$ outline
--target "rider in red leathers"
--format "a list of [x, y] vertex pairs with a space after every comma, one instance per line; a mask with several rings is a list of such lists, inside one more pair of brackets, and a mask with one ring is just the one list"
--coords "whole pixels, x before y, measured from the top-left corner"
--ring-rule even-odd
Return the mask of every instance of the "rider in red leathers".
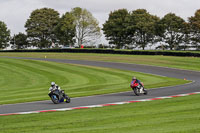
[[144, 87], [142, 82], [139, 81], [141, 80], [139, 80], [135, 77], [133, 77], [131, 82], [130, 86], [133, 90], [136, 86], [137, 87], [140, 89], [140, 93], [144, 93]]

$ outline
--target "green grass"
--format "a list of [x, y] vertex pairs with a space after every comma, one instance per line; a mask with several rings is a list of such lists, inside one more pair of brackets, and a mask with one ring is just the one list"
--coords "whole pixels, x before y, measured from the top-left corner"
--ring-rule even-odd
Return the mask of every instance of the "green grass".
[[200, 112], [199, 114], [200, 106], [200, 94], [195, 95], [170, 99], [160, 100], [122, 105], [111, 106], [107, 107], [99, 108], [76, 110], [61, 112], [56, 112], [33, 114], [25, 115], [3, 116], [0, 117], [0, 129], [1, 133], [24, 133], [22, 132], [31, 133], [76, 133], [74, 132], [83, 133], [134, 133], [132, 132], [141, 133], [200, 133]]
[[[53, 132], [60, 133], [74, 132], [85, 133], [107, 133], [124, 133], [122, 132], [130, 133], [134, 132], [139, 133], [200, 133], [200, 99], [199, 95], [190, 96], [147, 102], [135, 103], [124, 105], [120, 105], [108, 107], [58, 112], [44, 113], [24, 115], [4, 116], [0, 116], [0, 133], [49, 133]], [[163, 77], [141, 73], [104, 68], [65, 64], [40, 61], [22, 60], [0, 58], [0, 91], [5, 93], [0, 93], [0, 104], [23, 102], [49, 99], [47, 95], [49, 83], [52, 81], [56, 81], [69, 95], [73, 97], [108, 93], [126, 91], [130, 90], [129, 86], [131, 77], [136, 76], [143, 81], [148, 89], [157, 87], [181, 84], [188, 82], [178, 79]], [[0, 56], [10, 56], [31, 57], [44, 58], [45, 55], [49, 58], [76, 59], [85, 60], [93, 60], [132, 63], [154, 65], [172, 67], [184, 69], [200, 70], [199, 58], [185, 57], [145, 56], [123, 55], [93, 54], [54, 53], [0, 53]]]
[[12, 59], [0, 58], [0, 73], [1, 71], [0, 80], [0, 91], [5, 93], [0, 93], [0, 104], [16, 103], [43, 100], [49, 99], [47, 94], [50, 86], [51, 81], [55, 81], [61, 88], [65, 90], [67, 94], [71, 97], [76, 97], [93, 95], [127, 91], [131, 90], [129, 86], [131, 79], [133, 75], [137, 77], [142, 81], [143, 81], [147, 88], [153, 88], [187, 83], [190, 81], [186, 81], [179, 79], [170, 78], [147, 74], [135, 72], [125, 71], [115, 69], [95, 67], [78, 65], [74, 65], [61, 63], [57, 63], [44, 61], [24, 60]]
[[77, 53], [33, 53], [29, 52], [31, 53], [0, 53], [0, 56], [6, 56], [23, 57], [27, 57], [44, 58], [45, 56], [48, 58], [70, 59], [83, 60], [91, 60], [100, 61], [119, 62], [127, 63], [142, 64], [149, 65], [160, 66], [176, 68], [190, 70], [200, 71], [200, 58], [196, 57], [180, 57], [164, 56], [160, 56], [132, 55], [121, 55], [107, 54], [103, 54]]

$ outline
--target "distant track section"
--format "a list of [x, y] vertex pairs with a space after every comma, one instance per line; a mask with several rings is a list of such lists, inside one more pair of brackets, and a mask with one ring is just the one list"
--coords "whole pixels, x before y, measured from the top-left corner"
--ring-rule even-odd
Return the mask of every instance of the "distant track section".
[[142, 65], [131, 64], [121, 63], [106, 62], [92, 61], [74, 60], [56, 59], [45, 59], [33, 58], [13, 57], [6, 57], [9, 58], [21, 59], [38, 60], [57, 62], [64, 63], [77, 64], [93, 66], [113, 68], [125, 70], [141, 72], [145, 73], [154, 74], [162, 76], [172, 77], [182, 79], [192, 80], [194, 82], [193, 83], [182, 85], [170, 87], [166, 87], [149, 90], [148, 95], [136, 96], [134, 96], [133, 92], [126, 92], [110, 94], [102, 95], [92, 96], [77, 98], [73, 98], [71, 103], [69, 104], [52, 104], [51, 100], [45, 101], [33, 102], [29, 103], [25, 103], [5, 105], [1, 105], [0, 108], [0, 113], [1, 115], [6, 114], [12, 114], [17, 112], [18, 114], [21, 112], [32, 112], [42, 110], [45, 112], [47, 110], [59, 110], [59, 109], [83, 107], [87, 106], [100, 105], [104, 104], [105, 105], [111, 103], [118, 103], [126, 101], [135, 101], [148, 99], [152, 99], [160, 97], [168, 97], [173, 96], [175, 97], [180, 95], [181, 94], [187, 95], [191, 94], [195, 94], [200, 92], [200, 72], [184, 70], [169, 68], [152, 66]]

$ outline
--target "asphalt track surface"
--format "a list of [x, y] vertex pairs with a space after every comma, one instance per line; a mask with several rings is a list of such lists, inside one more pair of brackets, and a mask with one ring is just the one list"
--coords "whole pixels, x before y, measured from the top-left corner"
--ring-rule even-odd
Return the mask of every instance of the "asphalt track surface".
[[53, 104], [51, 100], [34, 102], [25, 103], [13, 104], [4, 105], [0, 105], [0, 114], [5, 114], [21, 112], [37, 111], [42, 110], [48, 110], [64, 108], [69, 108], [82, 106], [86, 106], [104, 104], [116, 102], [120, 102], [134, 100], [146, 99], [158, 97], [168, 96], [196, 92], [200, 92], [200, 72], [185, 70], [161, 67], [144, 65], [133, 64], [119, 63], [107, 62], [91, 61], [77, 60], [55, 59], [44, 59], [34, 58], [14, 57], [1, 57], [4, 58], [27, 59], [32, 60], [39, 60], [55, 62], [63, 63], [78, 64], [92, 66], [104, 67], [125, 70], [140, 72], [146, 73], [163, 76], [177, 78], [182, 79], [186, 78], [188, 80], [192, 80], [193, 82], [188, 84], [170, 87], [157, 88], [149, 90], [147, 95], [135, 96], [131, 90], [131, 88], [129, 92], [125, 92], [109, 94], [93, 96], [74, 98], [71, 99], [71, 103], [67, 104], [65, 103], [57, 104]]

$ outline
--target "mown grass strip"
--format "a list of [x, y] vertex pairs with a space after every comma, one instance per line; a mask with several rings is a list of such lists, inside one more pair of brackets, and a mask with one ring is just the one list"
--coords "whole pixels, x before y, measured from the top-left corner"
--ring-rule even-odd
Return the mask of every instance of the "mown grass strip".
[[66, 59], [86, 60], [102, 61], [117, 62], [127, 63], [142, 64], [148, 65], [161, 66], [174, 68], [190, 70], [200, 71], [200, 59], [197, 57], [184, 57], [160, 56], [140, 55], [124, 55], [106, 54], [102, 54], [82, 53], [33, 53], [29, 52], [27, 53], [0, 53], [0, 56], [4, 56], [21, 57], [28, 57], [43, 58], [47, 58]]
[[80, 110], [76, 110], [60, 112], [54, 112], [34, 114], [23, 115], [5, 116], [0, 116], [0, 131], [3, 133], [13, 133], [11, 132], [19, 133], [23, 132], [32, 133], [36, 132], [39, 133], [49, 133], [53, 132], [60, 133], [76, 132], [85, 133], [89, 132], [102, 133], [102, 132], [107, 133], [119, 133], [123, 132], [130, 133], [134, 132], [141, 133], [191, 133], [189, 132], [195, 133], [200, 132], [200, 105], [199, 101], [200, 99], [199, 94], [190, 96], [180, 97], [169, 99], [159, 100], [144, 102], [140, 102], [122, 105], [111, 106], [100, 108], [96, 108]]
[[49, 99], [48, 95], [47, 95], [50, 82], [54, 81], [60, 85], [66, 92], [70, 97], [78, 97], [83, 96], [96, 95], [110, 93], [127, 91], [131, 90], [129, 86], [131, 79], [133, 75], [139, 78], [145, 85], [148, 89], [152, 88], [182, 84], [190, 82], [179, 79], [170, 78], [147, 74], [135, 72], [125, 71], [115, 69], [95, 67], [57, 63], [44, 61], [24, 60], [0, 58], [0, 73], [1, 71], [0, 80], [0, 91], [4, 93], [0, 93], [0, 104], [16, 103], [43, 100]]

